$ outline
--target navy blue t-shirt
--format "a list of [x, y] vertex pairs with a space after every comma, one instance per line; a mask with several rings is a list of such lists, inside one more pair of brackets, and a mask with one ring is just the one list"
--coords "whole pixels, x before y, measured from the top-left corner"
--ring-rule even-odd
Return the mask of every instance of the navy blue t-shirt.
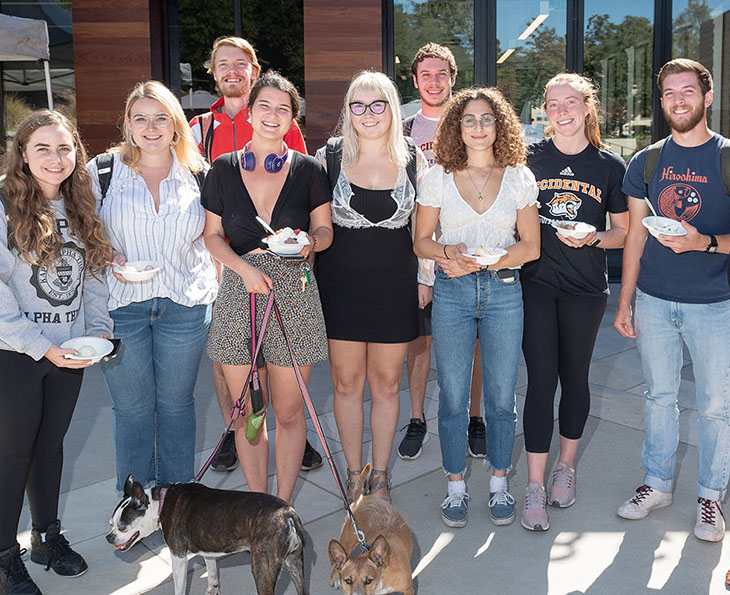
[[554, 221], [584, 222], [595, 226], [598, 231], [606, 231], [606, 213], [622, 213], [627, 211], [627, 201], [621, 187], [626, 167], [623, 159], [613, 152], [598, 149], [590, 144], [578, 154], [570, 155], [560, 152], [551, 138], [532, 144], [528, 150], [528, 166], [534, 174], [539, 188], [541, 231], [541, 254], [539, 259], [522, 265], [521, 279], [536, 282], [572, 295], [594, 296], [608, 293], [605, 250], [598, 247], [584, 246], [580, 248], [569, 247], [558, 239], [556, 230], [552, 225]]
[[[649, 198], [658, 215], [689, 223], [703, 234], [723, 235], [730, 233], [730, 197], [724, 191], [720, 159], [720, 151], [724, 138], [714, 133], [711, 139], [697, 147], [681, 147], [670, 138], [665, 142], [649, 183]], [[712, 303], [730, 299], [730, 288], [727, 274], [728, 256], [720, 253], [710, 254], [700, 251], [693, 251], [677, 254], [662, 245], [653, 236], [648, 235], [641, 261], [637, 285], [640, 290], [657, 298], [684, 303]], [[622, 188], [627, 195], [639, 199], [647, 195], [642, 173], [647, 154], [645, 149], [633, 157], [629, 165]]]

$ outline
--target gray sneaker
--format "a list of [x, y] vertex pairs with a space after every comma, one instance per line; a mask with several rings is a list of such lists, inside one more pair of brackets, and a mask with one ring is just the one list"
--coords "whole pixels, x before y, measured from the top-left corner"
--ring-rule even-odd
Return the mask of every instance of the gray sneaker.
[[562, 508], [568, 507], [575, 503], [576, 495], [576, 475], [565, 462], [559, 462], [552, 471], [548, 502], [552, 506]]
[[533, 531], [547, 531], [549, 528], [549, 522], [546, 507], [546, 496], [545, 489], [537, 482], [530, 482], [526, 489], [522, 512], [521, 523], [524, 528]]
[[722, 541], [725, 535], [725, 520], [720, 501], [714, 501], [700, 497], [697, 501], [697, 521], [694, 529], [694, 533], [697, 538], [705, 541], [714, 542]]
[[448, 526], [458, 528], [463, 527], [467, 524], [468, 514], [468, 503], [470, 496], [465, 492], [460, 492], [451, 495], [447, 495], [441, 504], [441, 517], [443, 522]]
[[643, 485], [636, 489], [636, 495], [622, 504], [617, 510], [618, 516], [631, 520], [636, 520], [645, 518], [651, 511], [669, 506], [672, 502], [672, 494], [658, 491], [647, 485]]

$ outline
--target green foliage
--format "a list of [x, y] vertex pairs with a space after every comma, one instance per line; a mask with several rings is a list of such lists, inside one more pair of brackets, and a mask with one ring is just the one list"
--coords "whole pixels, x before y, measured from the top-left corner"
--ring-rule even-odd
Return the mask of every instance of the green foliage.
[[706, 0], [688, 0], [686, 7], [673, 22], [673, 27], [672, 36], [673, 44], [672, 57], [677, 58], [682, 57], [694, 59], [699, 59], [700, 53], [700, 25], [711, 18], [710, 10], [707, 4]]

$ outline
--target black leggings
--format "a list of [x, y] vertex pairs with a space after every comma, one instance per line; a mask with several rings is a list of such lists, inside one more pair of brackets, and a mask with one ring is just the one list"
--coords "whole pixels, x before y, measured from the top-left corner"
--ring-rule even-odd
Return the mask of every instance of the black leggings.
[[63, 440], [70, 423], [81, 386], [84, 371], [58, 368], [45, 358], [37, 362], [27, 355], [8, 351], [0, 351], [0, 552], [15, 545], [18, 525], [23, 503], [23, 494], [27, 492], [34, 529], [43, 531], [58, 518], [58, 505], [63, 458]]
[[561, 385], [561, 395], [559, 409], [559, 428], [561, 437], [577, 440], [581, 438], [590, 408], [589, 371], [594, 345], [607, 302], [607, 296], [577, 296], [564, 293], [540, 284], [523, 280], [524, 325], [523, 350], [528, 372], [528, 385], [523, 419], [526, 451], [534, 453], [547, 453], [552, 439], [553, 423], [553, 408], [558, 379]]

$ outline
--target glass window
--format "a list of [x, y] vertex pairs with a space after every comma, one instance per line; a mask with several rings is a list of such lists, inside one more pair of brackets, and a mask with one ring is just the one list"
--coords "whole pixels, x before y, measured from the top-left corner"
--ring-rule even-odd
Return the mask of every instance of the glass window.
[[[715, 88], [713, 104], [708, 111], [708, 122], [711, 129], [726, 136], [730, 136], [730, 78], [728, 71], [730, 48], [730, 0], [673, 0], [672, 43], [672, 58], [682, 57], [693, 59], [703, 64], [712, 74]], [[722, 77], [724, 65], [726, 76]]]
[[652, 101], [655, 84], [652, 74], [653, 64], [653, 0], [614, 0], [610, 3], [600, 0], [585, 0], [585, 13], [584, 73], [598, 85], [603, 114], [601, 128], [602, 138], [611, 149], [628, 160], [634, 153], [651, 142]]
[[528, 143], [542, 138], [542, 130], [547, 122], [542, 108], [544, 84], [555, 74], [565, 69], [566, 53], [566, 17], [565, 0], [499, 0], [497, 7], [497, 85], [502, 92], [513, 104], [526, 130]]
[[404, 117], [413, 114], [421, 107], [418, 92], [414, 87], [410, 67], [413, 58], [418, 49], [427, 43], [434, 42], [449, 47], [454, 54], [457, 63], [458, 73], [454, 91], [474, 84], [474, 0], [394, 0], [395, 56], [395, 78], [404, 106]]

